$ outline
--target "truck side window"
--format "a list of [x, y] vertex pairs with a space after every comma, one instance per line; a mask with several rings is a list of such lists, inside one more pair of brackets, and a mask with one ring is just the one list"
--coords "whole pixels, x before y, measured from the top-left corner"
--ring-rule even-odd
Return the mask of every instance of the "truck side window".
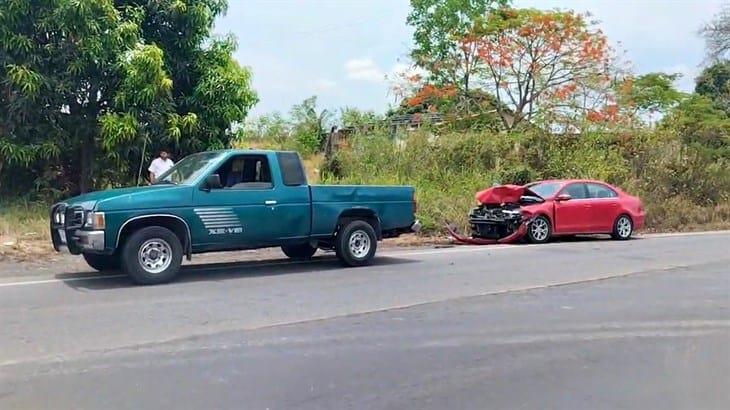
[[288, 186], [295, 186], [306, 185], [307, 183], [306, 175], [303, 169], [301, 160], [299, 156], [296, 152], [278, 152], [277, 157], [282, 175], [284, 184]]
[[260, 155], [239, 155], [231, 158], [216, 171], [220, 176], [224, 189], [235, 190], [258, 189], [269, 189], [273, 187], [269, 165], [266, 156]]

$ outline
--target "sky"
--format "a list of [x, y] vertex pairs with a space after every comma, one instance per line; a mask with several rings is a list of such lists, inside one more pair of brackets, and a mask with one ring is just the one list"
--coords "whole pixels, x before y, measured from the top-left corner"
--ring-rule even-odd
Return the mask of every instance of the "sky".
[[[287, 113], [292, 106], [313, 95], [318, 96], [318, 106], [333, 111], [345, 106], [384, 112], [394, 101], [387, 77], [407, 68], [412, 31], [404, 22], [410, 9], [408, 0], [229, 0], [228, 13], [216, 21], [215, 34], [232, 34], [238, 39], [238, 49], [234, 56], [241, 64], [250, 67], [253, 73], [253, 86], [261, 99], [251, 112], [252, 117], [272, 112]], [[677, 85], [683, 90], [692, 91], [694, 79], [702, 68], [705, 44], [696, 32], [720, 10], [724, 0], [514, 0], [515, 7], [532, 7], [542, 9], [570, 9], [579, 12], [590, 12], [616, 48], [625, 52], [625, 57], [636, 74], [658, 71], [683, 74]]]

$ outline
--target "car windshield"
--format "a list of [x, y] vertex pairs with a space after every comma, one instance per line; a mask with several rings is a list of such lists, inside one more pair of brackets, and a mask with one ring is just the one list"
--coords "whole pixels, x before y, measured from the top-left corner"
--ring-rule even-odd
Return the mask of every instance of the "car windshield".
[[528, 185], [527, 188], [536, 194], [543, 198], [547, 198], [553, 196], [557, 191], [560, 188], [561, 184], [557, 182], [542, 182], [540, 183], [536, 183], [532, 185]]
[[222, 154], [219, 152], [203, 152], [201, 153], [193, 154], [186, 157], [166, 172], [159, 177], [155, 184], [182, 184], [184, 185], [193, 183], [201, 174], [206, 169], [208, 165], [217, 160]]

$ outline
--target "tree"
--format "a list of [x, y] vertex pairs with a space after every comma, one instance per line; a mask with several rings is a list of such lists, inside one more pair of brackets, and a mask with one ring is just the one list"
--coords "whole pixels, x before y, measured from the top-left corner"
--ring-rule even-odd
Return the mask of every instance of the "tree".
[[[225, 10], [225, 1], [205, 0], [114, 1], [110, 0], [10, 0], [0, 4], [0, 134], [0, 163], [14, 163], [29, 167], [36, 176], [51, 167], [57, 167], [56, 183], [84, 193], [97, 185], [126, 183], [132, 180], [138, 165], [156, 148], [169, 145], [182, 155], [195, 150], [226, 145], [231, 135], [230, 124], [242, 121], [257, 99], [250, 86], [250, 72], [236, 63], [231, 56], [235, 45], [232, 39], [210, 40], [210, 32], [215, 17]], [[7, 180], [5, 174], [0, 174], [0, 180]]]
[[480, 61], [485, 65], [485, 73], [480, 79], [485, 88], [493, 93], [497, 100], [496, 107], [505, 129], [511, 130], [526, 122], [540, 119], [547, 120], [549, 115], [555, 120], [575, 114], [584, 114], [597, 107], [606, 107], [614, 104], [610, 91], [617, 77], [613, 71], [614, 55], [604, 34], [593, 26], [586, 16], [569, 11], [546, 11], [527, 9], [503, 8], [488, 15], [484, 21], [461, 40], [465, 46], [475, 45]]
[[317, 107], [317, 97], [313, 96], [306, 99], [301, 103], [293, 106], [290, 112], [292, 133], [302, 149], [307, 153], [316, 152], [322, 145], [329, 123], [332, 118], [332, 114], [326, 109], [319, 111]]
[[706, 25], [701, 29], [700, 34], [705, 38], [708, 57], [711, 61], [719, 60], [730, 57], [730, 3], [726, 3], [721, 10], [710, 23]]
[[626, 117], [631, 121], [636, 121], [640, 122], [655, 114], [663, 115], [679, 104], [686, 95], [675, 87], [674, 82], [681, 76], [677, 74], [670, 74], [659, 72], [654, 72], [635, 77], [626, 78], [618, 87], [618, 104], [621, 108], [622, 116]]
[[432, 82], [438, 85], [453, 85], [464, 95], [468, 95], [473, 73], [480, 63], [473, 44], [464, 44], [459, 40], [472, 31], [476, 23], [497, 7], [506, 6], [510, 0], [411, 0], [411, 11], [407, 18], [407, 24], [414, 27], [413, 41], [414, 45], [411, 56], [416, 65], [428, 71]]
[[695, 92], [711, 99], [719, 107], [730, 114], [730, 61], [727, 60], [718, 62], [709, 67], [705, 68], [696, 80]]

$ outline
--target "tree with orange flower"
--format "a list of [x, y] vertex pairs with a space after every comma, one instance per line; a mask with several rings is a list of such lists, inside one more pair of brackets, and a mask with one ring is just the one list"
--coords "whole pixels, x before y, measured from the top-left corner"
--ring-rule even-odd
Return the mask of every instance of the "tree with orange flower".
[[547, 11], [532, 9], [503, 8], [487, 15], [481, 24], [461, 39], [464, 46], [474, 46], [484, 67], [480, 77], [480, 85], [494, 94], [497, 100], [496, 108], [505, 129], [509, 130], [541, 120], [550, 122], [571, 115], [585, 115], [598, 107], [602, 109], [612, 104], [611, 92], [617, 76], [613, 70], [614, 54], [605, 35], [589, 20], [589, 16], [571, 11]]

